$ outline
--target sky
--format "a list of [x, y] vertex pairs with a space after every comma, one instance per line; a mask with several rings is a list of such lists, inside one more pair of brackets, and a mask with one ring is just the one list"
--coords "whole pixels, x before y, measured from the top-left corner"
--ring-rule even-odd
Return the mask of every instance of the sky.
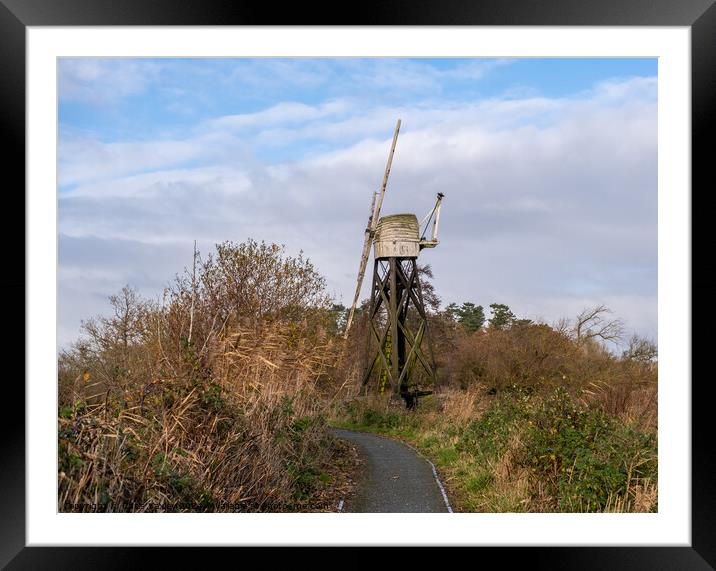
[[[602, 303], [625, 322], [627, 331], [657, 340], [657, 59], [390, 59], [384, 58], [192, 59], [60, 58], [58, 62], [58, 344], [65, 348], [80, 335], [81, 320], [110, 312], [108, 297], [127, 284], [155, 300], [175, 275], [191, 264], [194, 239], [203, 255], [225, 240], [241, 242], [251, 238], [285, 245], [291, 256], [302, 250], [327, 280], [329, 293], [346, 305], [351, 302], [372, 193], [380, 187], [396, 120], [403, 121], [381, 214], [412, 212], [420, 218], [432, 208], [437, 192], [444, 193], [438, 248], [422, 251], [418, 262], [432, 266], [435, 287], [444, 304], [469, 301], [487, 307], [494, 302], [508, 304], [517, 316], [551, 323]], [[361, 297], [368, 297], [368, 278]]]

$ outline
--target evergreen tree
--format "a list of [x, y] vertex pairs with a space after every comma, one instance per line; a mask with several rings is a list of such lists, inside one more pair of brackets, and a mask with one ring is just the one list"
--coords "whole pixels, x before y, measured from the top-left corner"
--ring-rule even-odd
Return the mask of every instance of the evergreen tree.
[[483, 307], [470, 302], [464, 302], [458, 312], [458, 321], [467, 331], [472, 332], [481, 329], [485, 321], [485, 316]]
[[515, 319], [515, 316], [507, 305], [503, 304], [494, 303], [490, 305], [492, 316], [489, 322], [490, 326], [496, 329], [503, 329], [509, 327]]
[[446, 316], [453, 321], [462, 325], [467, 331], [472, 332], [479, 330], [483, 326], [485, 319], [484, 308], [480, 305], [476, 305], [470, 302], [465, 302], [460, 306], [454, 303], [449, 304], [445, 310]]

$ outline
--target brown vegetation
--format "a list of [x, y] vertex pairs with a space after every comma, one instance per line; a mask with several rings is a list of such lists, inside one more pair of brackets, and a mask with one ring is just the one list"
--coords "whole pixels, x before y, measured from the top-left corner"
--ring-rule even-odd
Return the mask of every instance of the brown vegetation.
[[409, 412], [376, 395], [356, 399], [369, 351], [365, 312], [359, 312], [346, 341], [341, 334], [346, 312], [327, 297], [324, 280], [304, 256], [290, 257], [279, 246], [249, 241], [242, 244], [223, 243], [205, 261], [195, 252], [192, 264], [167, 287], [160, 302], [144, 299], [128, 286], [110, 298], [112, 314], [84, 322], [84, 337], [59, 356], [59, 511], [333, 511], [336, 493], [348, 493], [353, 452], [329, 437], [325, 418], [358, 428], [383, 431], [411, 440], [440, 466], [457, 507], [466, 511], [650, 511], [656, 509], [657, 364], [655, 344], [634, 336], [620, 356], [608, 350], [605, 344], [621, 335], [622, 325], [603, 305], [584, 310], [574, 321], [563, 320], [554, 326], [516, 318], [505, 304], [492, 304], [493, 316], [485, 326], [482, 307], [469, 304], [440, 313], [440, 301], [430, 283], [430, 268], [421, 270], [439, 381], [435, 396], [422, 402], [417, 412]]
[[306, 259], [286, 257], [279, 247], [250, 242], [242, 245], [223, 244], [217, 248], [217, 255], [181, 277], [167, 290], [164, 305], [149, 303], [127, 287], [111, 299], [114, 315], [85, 323], [86, 338], [59, 357], [59, 510], [156, 511], [282, 511], [313, 508], [306, 501], [332, 476], [323, 472], [336, 450], [326, 432], [321, 411], [323, 396], [338, 350], [336, 337], [328, 333], [330, 322], [322, 280]]
[[573, 323], [565, 319], [556, 326], [516, 319], [504, 305], [493, 304], [509, 321], [495, 319], [486, 326], [472, 329], [470, 320], [459, 321], [447, 312], [432, 314], [430, 326], [435, 343], [440, 385], [435, 396], [423, 400], [417, 412], [407, 412], [391, 399], [366, 396], [340, 402], [333, 413], [337, 423], [345, 427], [382, 432], [406, 439], [427, 454], [444, 473], [446, 484], [458, 511], [653, 511], [657, 509], [657, 379], [656, 348], [650, 341], [634, 336], [621, 356], [609, 350], [605, 343], [614, 340], [622, 322], [607, 319], [609, 311], [601, 305], [581, 312]]

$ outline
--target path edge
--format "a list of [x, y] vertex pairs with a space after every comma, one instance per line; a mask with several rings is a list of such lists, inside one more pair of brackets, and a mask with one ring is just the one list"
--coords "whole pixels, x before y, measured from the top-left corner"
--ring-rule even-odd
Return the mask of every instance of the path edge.
[[372, 435], [381, 438], [390, 440], [401, 443], [413, 451], [418, 456], [428, 463], [431, 467], [434, 478], [438, 486], [447, 509], [448, 513], [454, 513], [450, 503], [444, 486], [440, 478], [438, 470], [432, 461], [413, 445], [399, 438], [393, 438], [393, 437], [368, 431], [360, 431], [338, 427], [331, 427], [341, 430], [349, 431]]

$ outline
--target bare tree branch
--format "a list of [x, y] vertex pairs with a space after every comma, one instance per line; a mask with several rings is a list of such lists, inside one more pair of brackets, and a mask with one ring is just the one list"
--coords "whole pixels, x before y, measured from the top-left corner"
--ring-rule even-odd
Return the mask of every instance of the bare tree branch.
[[623, 338], [624, 332], [624, 323], [619, 319], [608, 319], [608, 315], [613, 312], [604, 305], [601, 304], [590, 308], [585, 309], [576, 317], [573, 332], [577, 344], [583, 344], [588, 340], [594, 340], [598, 339], [609, 342], [617, 342]]

